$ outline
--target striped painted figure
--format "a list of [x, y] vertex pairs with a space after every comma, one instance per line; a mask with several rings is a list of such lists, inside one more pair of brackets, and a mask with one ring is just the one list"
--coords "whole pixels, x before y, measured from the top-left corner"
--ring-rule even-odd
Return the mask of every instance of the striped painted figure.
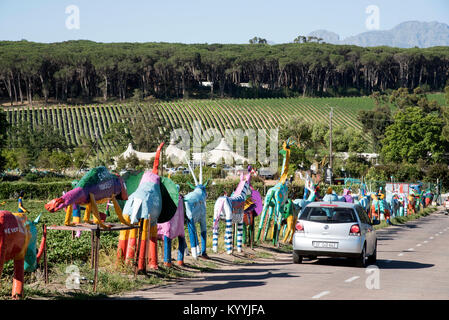
[[248, 172], [246, 176], [241, 173], [240, 181], [234, 192], [229, 196], [222, 196], [217, 199], [214, 208], [213, 231], [213, 251], [218, 252], [219, 220], [225, 220], [226, 225], [225, 230], [225, 246], [227, 254], [232, 254], [233, 249], [232, 244], [232, 225], [237, 223], [237, 251], [242, 252], [243, 232], [243, 218], [246, 199], [247, 195], [251, 192], [250, 188], [251, 188], [250, 182], [251, 178], [251, 166], [248, 166]]

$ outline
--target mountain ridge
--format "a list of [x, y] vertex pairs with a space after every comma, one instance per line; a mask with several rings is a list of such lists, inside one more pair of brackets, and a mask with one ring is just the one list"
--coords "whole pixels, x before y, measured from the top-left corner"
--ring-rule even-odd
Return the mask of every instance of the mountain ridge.
[[378, 30], [365, 32], [352, 36], [347, 37], [343, 39], [337, 34], [331, 31], [322, 29], [313, 31], [307, 35], [322, 38], [324, 42], [335, 44], [342, 44], [355, 45], [364, 47], [381, 46], [387, 46], [405, 48], [411, 48], [416, 47], [425, 48], [437, 46], [449, 46], [449, 25], [435, 21], [428, 22], [416, 21], [406, 21], [389, 30]]

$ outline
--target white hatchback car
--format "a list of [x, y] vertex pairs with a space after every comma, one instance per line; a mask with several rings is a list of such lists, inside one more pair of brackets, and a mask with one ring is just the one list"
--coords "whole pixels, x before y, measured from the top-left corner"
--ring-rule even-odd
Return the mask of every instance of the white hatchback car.
[[320, 256], [341, 257], [345, 257], [354, 259], [358, 267], [365, 267], [368, 263], [372, 264], [376, 262], [377, 254], [377, 242], [376, 233], [373, 226], [380, 223], [376, 221], [372, 223], [364, 209], [358, 204], [339, 202], [312, 202], [306, 206], [298, 218], [293, 239], [293, 263], [302, 263], [303, 257], [316, 257]]

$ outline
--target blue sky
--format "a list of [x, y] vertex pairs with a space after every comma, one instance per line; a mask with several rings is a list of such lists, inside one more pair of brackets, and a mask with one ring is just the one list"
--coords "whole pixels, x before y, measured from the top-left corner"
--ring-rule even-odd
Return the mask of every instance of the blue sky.
[[[367, 31], [365, 24], [368, 15], [364, 12], [368, 5], [378, 5], [380, 12], [380, 30], [387, 30], [402, 22], [412, 20], [441, 22], [449, 24], [449, 0], [443, 0], [339, 0], [316, 0], [312, 1], [292, 0], [222, 0], [128, 0], [124, 1], [86, 0], [40, 0], [36, 1], [12, 0], [0, 0], [0, 40], [18, 40], [25, 39], [38, 42], [57, 42], [69, 40], [86, 39], [101, 42], [151, 42], [155, 41], [193, 43], [247, 43], [250, 38], [259, 36], [275, 43], [291, 42], [298, 34], [305, 35], [314, 30], [325, 29], [338, 33], [342, 38]], [[64, 12], [68, 5], [76, 5], [80, 12], [80, 29], [66, 29], [66, 19], [70, 16]]]

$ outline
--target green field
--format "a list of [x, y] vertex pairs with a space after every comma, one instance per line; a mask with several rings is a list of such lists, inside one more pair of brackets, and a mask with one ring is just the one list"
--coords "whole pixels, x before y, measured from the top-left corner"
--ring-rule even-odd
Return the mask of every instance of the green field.
[[[358, 110], [368, 110], [374, 108], [374, 101], [369, 97], [344, 97], [342, 98], [284, 98], [262, 99], [227, 99], [205, 100], [182, 100], [156, 103], [157, 114], [168, 129], [185, 128], [192, 134], [192, 122], [201, 120], [203, 129], [216, 128], [224, 135], [226, 129], [238, 128], [247, 129], [264, 129], [277, 128], [294, 116], [303, 116], [307, 121], [328, 123], [331, 106], [333, 110], [333, 124], [347, 126], [361, 130], [363, 125], [356, 119]], [[102, 138], [112, 123], [128, 121], [134, 122], [137, 117], [144, 117], [147, 122], [151, 124], [148, 114], [149, 103], [139, 103], [137, 111], [132, 103], [127, 104], [69, 105], [57, 105], [45, 106], [39, 105], [20, 107], [4, 107], [9, 123], [13, 125], [29, 122], [33, 128], [42, 125], [50, 125], [58, 129], [68, 142], [76, 146], [80, 144], [82, 135], [95, 141], [96, 129], [99, 139], [99, 147], [102, 152], [110, 150], [113, 146]], [[444, 104], [444, 94], [430, 94], [428, 98], [437, 100], [440, 104]]]

